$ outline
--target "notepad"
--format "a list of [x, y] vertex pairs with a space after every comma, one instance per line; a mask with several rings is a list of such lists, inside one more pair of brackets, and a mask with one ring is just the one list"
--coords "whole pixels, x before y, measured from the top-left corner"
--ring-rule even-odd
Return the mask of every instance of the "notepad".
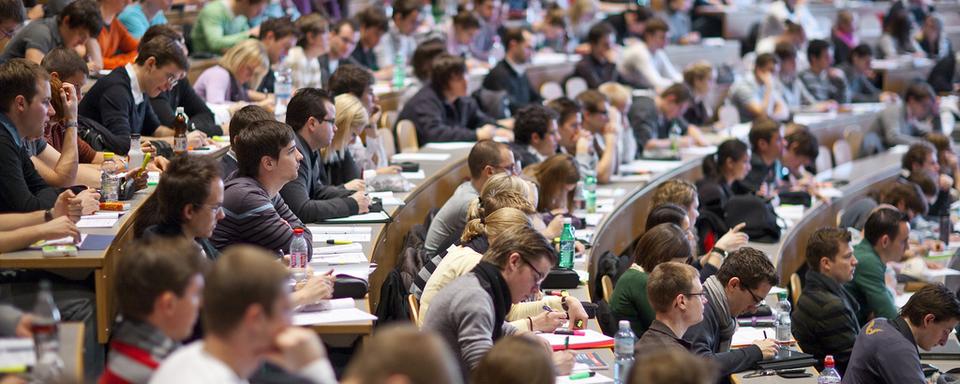
[[370, 192], [366, 195], [372, 199], [375, 198], [379, 198], [383, 206], [401, 206], [405, 204], [403, 200], [397, 197], [395, 197], [393, 191], [385, 191], [383, 192]]
[[587, 226], [597, 226], [600, 222], [604, 216], [600, 213], [595, 213], [591, 214], [587, 213], [589, 214], [584, 214], [584, 219]]
[[450, 158], [451, 155], [447, 153], [425, 153], [416, 152], [412, 153], [402, 153], [396, 154], [392, 157], [391, 161], [395, 162], [406, 161], [445, 161]]
[[412, 180], [421, 180], [426, 178], [426, 175], [423, 169], [421, 169], [415, 172], [401, 172], [401, 174], [405, 179]]
[[752, 345], [755, 340], [759, 340], [767, 338], [771, 338], [775, 337], [775, 328], [745, 327], [738, 327], [736, 331], [733, 335], [731, 345], [734, 347], [743, 347]]
[[36, 362], [36, 357], [33, 338], [0, 338], [0, 369], [16, 369], [20, 367], [34, 366]]
[[339, 299], [322, 300], [316, 303], [302, 306], [297, 309], [297, 312], [301, 313], [310, 312], [316, 312], [334, 310], [356, 308], [355, 298], [341, 298]]
[[119, 220], [115, 218], [92, 218], [84, 217], [79, 220], [75, 225], [79, 228], [112, 228]]
[[338, 245], [333, 245], [322, 247], [315, 247], [313, 251], [313, 257], [347, 253], [363, 252], [362, 245], [355, 243], [354, 244]]
[[447, 150], [466, 149], [470, 149], [477, 143], [473, 142], [435, 142], [433, 143], [429, 143], [424, 146], [424, 148], [427, 148], [439, 150]]
[[376, 212], [372, 212], [364, 214], [353, 215], [347, 217], [323, 220], [323, 222], [336, 223], [385, 223], [390, 221], [390, 217], [385, 212], [380, 211]]
[[307, 326], [369, 321], [377, 320], [376, 316], [356, 308], [347, 308], [345, 309], [338, 309], [316, 312], [309, 312], [295, 313], [293, 317], [293, 324], [296, 326]]
[[571, 335], [559, 335], [551, 333], [539, 333], [538, 336], [548, 341], [552, 346], [554, 351], [561, 350], [565, 347], [566, 339], [569, 337], [569, 349], [586, 349], [610, 347], [614, 345], [614, 339], [594, 330], [589, 329], [585, 329], [583, 336]]

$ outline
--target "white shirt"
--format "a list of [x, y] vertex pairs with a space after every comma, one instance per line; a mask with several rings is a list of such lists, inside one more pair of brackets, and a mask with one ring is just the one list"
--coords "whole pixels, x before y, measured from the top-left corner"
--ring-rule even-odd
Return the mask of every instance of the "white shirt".
[[135, 105], [138, 105], [144, 101], [144, 95], [140, 87], [135, 68], [133, 63], [127, 63], [124, 68], [127, 72], [131, 82], [131, 92], [134, 99]]
[[663, 49], [651, 53], [645, 43], [641, 41], [625, 49], [623, 56], [618, 64], [617, 69], [627, 80], [641, 86], [655, 89], [658, 93], [675, 83], [682, 82], [682, 76], [673, 65]]
[[775, 1], [768, 6], [766, 19], [761, 26], [760, 36], [763, 37], [779, 35], [785, 28], [785, 21], [790, 20], [793, 24], [798, 24], [802, 26], [806, 35], [810, 39], [816, 39], [828, 37], [827, 33], [821, 29], [818, 22], [805, 4], [796, 4], [792, 13], [783, 1]]
[[297, 46], [290, 49], [288, 54], [284, 59], [284, 63], [291, 71], [294, 89], [305, 88], [323, 88], [323, 84], [322, 73], [319, 60], [316, 58], [307, 58], [302, 47]]
[[382, 38], [379, 43], [374, 49], [377, 59], [378, 65], [381, 69], [393, 66], [395, 62], [395, 56], [398, 51], [403, 55], [405, 62], [409, 62], [416, 47], [416, 39], [411, 35], [402, 35], [391, 19], [390, 26], [390, 30]]
[[[249, 384], [248, 379], [239, 377], [228, 365], [210, 354], [203, 349], [204, 342], [201, 340], [181, 348], [164, 360], [151, 379], [149, 384], [204, 384], [208, 383], [229, 384]], [[332, 367], [327, 359], [321, 359], [310, 364], [298, 374], [318, 384], [333, 384], [337, 383]]]

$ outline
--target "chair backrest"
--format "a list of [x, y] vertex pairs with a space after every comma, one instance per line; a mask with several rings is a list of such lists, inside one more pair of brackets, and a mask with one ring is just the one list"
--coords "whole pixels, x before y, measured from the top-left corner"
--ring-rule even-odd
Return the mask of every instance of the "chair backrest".
[[864, 130], [856, 125], [851, 125], [844, 128], [843, 135], [845, 139], [850, 147], [852, 158], [861, 158], [860, 151], [864, 138]]
[[802, 291], [802, 285], [800, 277], [797, 273], [793, 273], [790, 277], [790, 296], [793, 306], [796, 307], [797, 303]]
[[835, 166], [848, 163], [852, 161], [852, 152], [849, 143], [844, 139], [840, 139], [833, 143], [833, 155], [835, 162]]
[[416, 132], [416, 129], [412, 121], [408, 120], [402, 120], [397, 123], [396, 129], [397, 141], [398, 141], [397, 146], [401, 152], [419, 152], [419, 145]]
[[588, 86], [585, 80], [579, 77], [570, 77], [565, 83], [565, 91], [567, 97], [573, 99], [582, 92], [588, 89]]
[[420, 326], [419, 311], [419, 302], [415, 294], [407, 294], [407, 301], [409, 312], [410, 320], [419, 327]]
[[819, 145], [819, 154], [815, 160], [815, 164], [817, 172], [822, 172], [833, 168], [833, 166], [830, 149], [823, 145]]
[[388, 159], [397, 153], [396, 145], [393, 133], [390, 129], [386, 128], [381, 128], [377, 130], [377, 132], [385, 151]]
[[612, 297], [614, 286], [612, 279], [609, 275], [604, 275], [601, 280], [602, 288], [603, 300], [609, 303]]
[[561, 86], [557, 82], [551, 81], [547, 81], [541, 85], [540, 90], [541, 96], [546, 100], [552, 100], [563, 96], [564, 92]]

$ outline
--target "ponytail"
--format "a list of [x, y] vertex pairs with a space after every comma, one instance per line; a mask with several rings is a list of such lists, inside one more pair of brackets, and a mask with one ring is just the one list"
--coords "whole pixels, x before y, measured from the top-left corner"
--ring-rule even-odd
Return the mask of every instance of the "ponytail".
[[748, 148], [745, 143], [737, 139], [730, 139], [723, 142], [718, 148], [716, 154], [706, 156], [702, 163], [702, 170], [705, 178], [710, 179], [720, 179], [723, 175], [723, 167], [728, 160], [738, 161], [744, 158], [748, 152]]
[[705, 179], [715, 179], [719, 178], [720, 174], [720, 170], [719, 165], [717, 161], [717, 153], [708, 155], [702, 159], [702, 172]]

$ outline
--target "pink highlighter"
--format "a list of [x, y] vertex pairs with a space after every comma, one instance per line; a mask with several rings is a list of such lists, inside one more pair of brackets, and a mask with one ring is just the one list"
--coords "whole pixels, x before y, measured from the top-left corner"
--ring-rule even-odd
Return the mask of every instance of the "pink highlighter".
[[563, 335], [584, 336], [585, 336], [585, 332], [581, 330], [558, 329], [554, 331], [554, 334]]

